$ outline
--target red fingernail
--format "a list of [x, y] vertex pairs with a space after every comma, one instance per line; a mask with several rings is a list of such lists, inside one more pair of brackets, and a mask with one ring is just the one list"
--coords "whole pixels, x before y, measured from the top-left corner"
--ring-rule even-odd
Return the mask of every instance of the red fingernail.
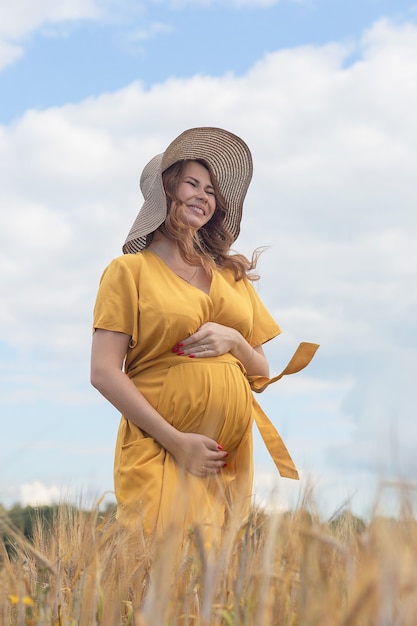
[[227, 467], [227, 463], [225, 463], [224, 462], [223, 467]]
[[192, 354], [187, 355], [190, 357], [188, 358], [195, 358], [195, 356], [196, 355]]
[[181, 348], [182, 346], [183, 348], [183, 342], [182, 344], [181, 342], [177, 344], [177, 347]]
[[223, 447], [219, 444], [218, 443], [217, 449], [219, 450], [223, 450]]
[[182, 351], [177, 351], [176, 354], [179, 355], [184, 355], [184, 352]]

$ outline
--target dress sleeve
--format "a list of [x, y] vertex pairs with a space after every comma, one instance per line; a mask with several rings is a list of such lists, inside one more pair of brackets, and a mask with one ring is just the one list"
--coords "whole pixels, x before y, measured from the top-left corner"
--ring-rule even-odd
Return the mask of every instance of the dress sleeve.
[[255, 346], [263, 344], [280, 334], [281, 330], [279, 326], [273, 318], [263, 303], [250, 281], [244, 279], [251, 303], [253, 312], [253, 321], [252, 332], [250, 340], [251, 345]]
[[93, 323], [93, 333], [97, 328], [125, 333], [131, 337], [130, 345], [131, 349], [136, 345], [138, 338], [139, 308], [139, 285], [140, 263], [138, 263], [137, 255], [127, 255], [113, 260], [104, 271], [101, 278], [94, 308]]

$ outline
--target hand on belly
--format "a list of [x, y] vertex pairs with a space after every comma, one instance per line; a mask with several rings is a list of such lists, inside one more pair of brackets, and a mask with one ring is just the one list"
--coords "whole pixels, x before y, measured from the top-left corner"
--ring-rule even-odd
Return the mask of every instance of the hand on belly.
[[170, 452], [178, 464], [193, 475], [202, 477], [211, 474], [220, 472], [222, 468], [226, 465], [225, 460], [228, 454], [217, 442], [207, 436], [196, 433], [187, 433], [181, 432], [175, 445], [171, 448]]

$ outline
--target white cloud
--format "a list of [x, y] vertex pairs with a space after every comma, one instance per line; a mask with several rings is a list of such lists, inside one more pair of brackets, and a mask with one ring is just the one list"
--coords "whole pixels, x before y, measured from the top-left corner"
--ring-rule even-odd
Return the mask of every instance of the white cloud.
[[23, 38], [46, 23], [56, 23], [75, 20], [97, 18], [100, 12], [97, 3], [93, 0], [60, 0], [57, 2], [54, 0], [15, 0], [14, 2], [2, 3], [0, 6], [0, 37], [9, 38], [13, 40]]
[[[87, 21], [107, 23], [120, 27], [119, 39], [128, 47], [131, 52], [141, 52], [141, 48], [138, 44], [171, 30], [169, 25], [160, 21], [144, 22], [143, 17], [147, 12], [146, 2], [127, 0], [15, 0], [11, 2], [4, 2], [0, 4], [0, 70], [16, 61], [24, 54], [25, 47], [33, 34], [39, 31], [43, 36], [58, 38], [67, 36], [70, 29], [80, 21]], [[132, 28], [132, 24], [137, 24], [137, 16], [141, 16], [140, 28]]]
[[107, 10], [108, 0], [13, 0], [13, 2], [0, 2], [0, 69], [18, 59], [23, 53], [23, 44], [31, 34], [43, 28], [50, 34], [64, 25], [80, 20], [99, 20], [105, 17]]
[[[205, 8], [217, 7], [218, 8], [225, 8], [229, 6], [236, 9], [253, 8], [267, 8], [278, 4], [284, 0], [151, 0], [155, 4], [165, 4], [175, 9], [181, 9], [188, 6], [192, 6], [194, 8], [197, 6]], [[305, 7], [309, 10], [314, 10], [317, 6], [317, 0], [288, 0], [293, 3]]]
[[[0, 4], [0, 70], [13, 62], [23, 54], [24, 50], [23, 43], [35, 32], [40, 30], [48, 36], [61, 36], [66, 33], [67, 25], [82, 20], [89, 20], [98, 21], [111, 19], [113, 23], [126, 24], [139, 14], [143, 15], [147, 9], [145, 1], [119, 0], [15, 0], [11, 2], [4, 2]], [[217, 4], [223, 7], [227, 4], [237, 8], [252, 7], [260, 8], [275, 5], [280, 0], [229, 0], [221, 3], [211, 0], [192, 0], [192, 4], [209, 7]], [[152, 22], [146, 29], [142, 27], [127, 34], [124, 39], [132, 48], [134, 42], [143, 41], [169, 30], [168, 26], [160, 22]], [[174, 8], [183, 8], [189, 4], [188, 0], [158, 0], [153, 4], [165, 4]], [[294, 0], [303, 3], [309, 0]]]
[[120, 40], [123, 46], [132, 54], [139, 55], [143, 55], [145, 52], [144, 44], [151, 39], [172, 32], [173, 28], [170, 24], [162, 22], [151, 22], [145, 26], [147, 27], [134, 28], [133, 30], [127, 30], [120, 35]]
[[20, 500], [23, 506], [38, 506], [55, 504], [59, 502], [61, 494], [59, 488], [55, 485], [48, 487], [38, 481], [32, 481], [34, 482], [22, 484], [20, 487]]
[[23, 50], [21, 46], [11, 43], [4, 41], [0, 40], [0, 70], [16, 61], [18, 59], [23, 55]]
[[[182, 8], [188, 6], [188, 5], [204, 7], [211, 7], [215, 6], [224, 8], [229, 5], [235, 8], [244, 8], [249, 7], [266, 8], [277, 4], [282, 0], [168, 0], [167, 4], [168, 4], [175, 8]], [[291, 0], [298, 3], [300, 0]], [[301, 4], [305, 1], [301, 0]], [[305, 0], [307, 3], [310, 0]]]
[[[101, 506], [109, 502], [114, 502], [114, 494], [103, 490], [99, 491], [89, 490], [85, 491], [85, 476], [84, 480], [81, 484], [69, 486], [59, 486], [55, 483], [46, 484], [38, 480], [33, 481], [19, 485], [18, 492], [16, 500], [23, 506], [29, 506], [33, 507], [42, 506], [50, 506], [56, 504], [67, 503], [86, 508], [91, 508], [98, 505]], [[9, 501], [6, 505], [10, 506]]]
[[[237, 248], [249, 254], [256, 245], [272, 246], [261, 258], [261, 295], [284, 329], [284, 336], [269, 347], [272, 369], [280, 369], [282, 354], [303, 339], [320, 342], [321, 349], [306, 376], [312, 388], [303, 394], [304, 421], [298, 425], [301, 432], [308, 420], [308, 397], [316, 407], [318, 393], [329, 394], [324, 416], [335, 424], [350, 421], [351, 432], [330, 442], [323, 430], [323, 465], [345, 471], [359, 462], [372, 472], [386, 460], [394, 437], [404, 452], [403, 466], [391, 469], [417, 473], [412, 456], [417, 434], [411, 425], [416, 391], [410, 372], [416, 369], [417, 254], [416, 185], [417, 30], [413, 25], [396, 26], [382, 20], [366, 33], [360, 47], [361, 58], [348, 67], [344, 64], [352, 50], [342, 46], [306, 47], [269, 54], [243, 76], [173, 78], [146, 91], [139, 83], [74, 105], [39, 112], [29, 111], [19, 120], [0, 130], [0, 208], [5, 215], [0, 232], [0, 290], [5, 296], [0, 307], [0, 339], [19, 355], [10, 365], [17, 375], [24, 363], [24, 379], [2, 392], [13, 403], [16, 393], [63, 402], [86, 385], [91, 312], [100, 273], [110, 259], [120, 253], [121, 245], [141, 202], [137, 182], [143, 165], [183, 129], [196, 125], [221, 125], [245, 138], [254, 153], [255, 171]], [[293, 440], [308, 460], [314, 453], [300, 431]]]
[[160, 22], [153, 22], [149, 24], [148, 29], [137, 29], [131, 32], [126, 38], [126, 42], [130, 44], [138, 43], [146, 41], [160, 34], [168, 33], [172, 31], [172, 27], [166, 23]]

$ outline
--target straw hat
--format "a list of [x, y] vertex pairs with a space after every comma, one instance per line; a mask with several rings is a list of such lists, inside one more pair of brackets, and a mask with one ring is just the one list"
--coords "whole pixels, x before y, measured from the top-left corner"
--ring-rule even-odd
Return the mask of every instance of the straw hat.
[[145, 200], [132, 226], [123, 246], [123, 253], [135, 253], [144, 248], [147, 234], [153, 232], [165, 221], [167, 212], [167, 200], [163, 186], [162, 173], [176, 162], [188, 159], [204, 159], [210, 164], [222, 194], [227, 204], [227, 214], [225, 218], [225, 225], [235, 240], [239, 234], [243, 203], [253, 172], [252, 158], [248, 147], [238, 136], [219, 128], [201, 127], [186, 130], [173, 141], [163, 153], [156, 156], [145, 166], [140, 179], [140, 187]]

